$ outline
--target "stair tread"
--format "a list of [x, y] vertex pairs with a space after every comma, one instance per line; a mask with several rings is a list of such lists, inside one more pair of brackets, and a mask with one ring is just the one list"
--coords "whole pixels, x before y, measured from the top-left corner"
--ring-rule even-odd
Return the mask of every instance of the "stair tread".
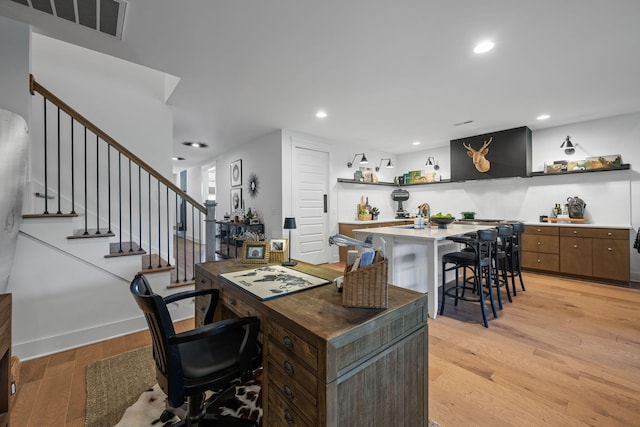
[[43, 213], [41, 214], [23, 214], [22, 217], [25, 218], [48, 218], [55, 217], [59, 218], [70, 217], [78, 217], [78, 213], [67, 213], [63, 214], [53, 213]]
[[[110, 243], [109, 248], [110, 246], [109, 254], [104, 256], [106, 257], [104, 258], [136, 255], [142, 255], [147, 253], [146, 251], [140, 248], [138, 244], [134, 242], [126, 241], [128, 242], [121, 242]], [[122, 250], [122, 252], [119, 251]]]
[[67, 237], [67, 239], [77, 239], [92, 238], [96, 238], [111, 237], [116, 235], [114, 233], [107, 230], [99, 230], [99, 234], [97, 229], [88, 229], [86, 232], [82, 229], [77, 231], [72, 235]]

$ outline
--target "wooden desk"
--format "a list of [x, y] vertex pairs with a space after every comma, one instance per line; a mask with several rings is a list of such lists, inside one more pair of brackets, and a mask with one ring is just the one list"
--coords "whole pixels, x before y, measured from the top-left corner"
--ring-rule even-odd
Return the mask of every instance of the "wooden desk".
[[[220, 273], [254, 268], [257, 266], [230, 259], [196, 265], [196, 289], [220, 288], [222, 307], [218, 307], [216, 317], [257, 315], [261, 320], [264, 372], [262, 377], [264, 426], [428, 426], [428, 355], [427, 300], [424, 294], [392, 286], [389, 290], [389, 308], [385, 310], [346, 308], [342, 306], [341, 295], [332, 284], [317, 287], [266, 301], [261, 301], [220, 277]], [[341, 273], [300, 262], [294, 269], [332, 280]], [[196, 297], [196, 325], [201, 325], [207, 301], [206, 297]]]

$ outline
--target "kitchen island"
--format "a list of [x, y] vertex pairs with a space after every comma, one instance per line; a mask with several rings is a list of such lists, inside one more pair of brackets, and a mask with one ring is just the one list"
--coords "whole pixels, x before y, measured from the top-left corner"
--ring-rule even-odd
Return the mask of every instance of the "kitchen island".
[[440, 270], [441, 258], [443, 254], [457, 250], [458, 244], [446, 238], [493, 227], [489, 225], [449, 224], [446, 229], [438, 228], [434, 226], [416, 230], [413, 225], [372, 228], [353, 230], [357, 239], [363, 240], [371, 233], [374, 237], [373, 242], [375, 249], [384, 245], [386, 255], [389, 260], [389, 283], [427, 294], [427, 304], [429, 317], [436, 319], [438, 308], [438, 286], [443, 282]]

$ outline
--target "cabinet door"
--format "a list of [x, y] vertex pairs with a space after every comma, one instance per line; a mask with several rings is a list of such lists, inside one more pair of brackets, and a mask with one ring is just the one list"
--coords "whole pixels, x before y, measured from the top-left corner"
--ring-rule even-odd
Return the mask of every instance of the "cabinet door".
[[629, 264], [629, 240], [601, 239], [593, 239], [593, 275], [594, 277], [627, 282], [630, 280]]
[[588, 276], [592, 275], [592, 239], [586, 238], [563, 237], [560, 242], [560, 272], [564, 273]]

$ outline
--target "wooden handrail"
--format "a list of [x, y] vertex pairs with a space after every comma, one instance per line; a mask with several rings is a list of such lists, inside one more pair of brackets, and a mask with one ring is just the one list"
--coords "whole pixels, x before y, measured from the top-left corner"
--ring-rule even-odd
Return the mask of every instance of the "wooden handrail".
[[32, 95], [37, 92], [65, 112], [76, 121], [80, 123], [89, 130], [115, 149], [129, 158], [151, 175], [172, 190], [181, 197], [189, 202], [197, 208], [197, 209], [206, 215], [206, 209], [203, 204], [198, 202], [182, 190], [172, 182], [160, 174], [153, 168], [129, 150], [111, 137], [75, 110], [51, 92], [37, 82], [32, 74], [29, 76], [29, 90]]

